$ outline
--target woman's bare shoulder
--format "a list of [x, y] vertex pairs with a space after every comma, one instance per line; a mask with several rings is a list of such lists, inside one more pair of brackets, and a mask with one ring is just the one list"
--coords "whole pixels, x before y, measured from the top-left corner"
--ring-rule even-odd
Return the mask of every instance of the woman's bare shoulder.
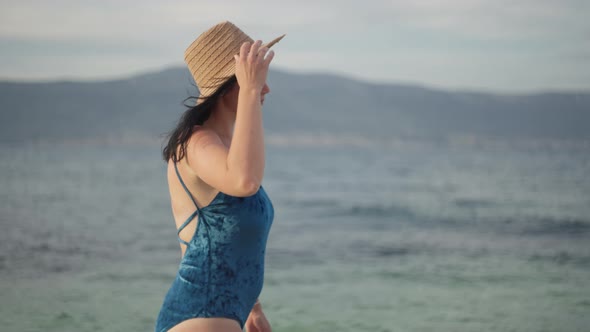
[[188, 143], [194, 145], [205, 147], [202, 145], [207, 145], [213, 143], [222, 143], [221, 139], [217, 133], [213, 129], [198, 125], [194, 125], [192, 133]]

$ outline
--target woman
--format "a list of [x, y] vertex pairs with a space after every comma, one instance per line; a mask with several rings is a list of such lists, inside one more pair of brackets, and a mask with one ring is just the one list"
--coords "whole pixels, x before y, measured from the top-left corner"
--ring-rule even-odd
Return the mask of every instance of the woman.
[[274, 215], [273, 206], [261, 183], [263, 178], [265, 162], [262, 119], [262, 106], [265, 96], [270, 90], [266, 83], [268, 68], [275, 52], [268, 49], [281, 39], [283, 35], [264, 45], [258, 40], [254, 41], [229, 21], [225, 21], [214, 26], [199, 36], [185, 51], [185, 60], [201, 93], [195, 106], [188, 109], [170, 134], [168, 143], [163, 152], [164, 159], [168, 164], [167, 173], [173, 213], [178, 231], [182, 257], [177, 274], [165, 297], [156, 322], [155, 331], [194, 332], [242, 331], [244, 327], [250, 332], [271, 332], [270, 327], [258, 299], [263, 283], [265, 246]]

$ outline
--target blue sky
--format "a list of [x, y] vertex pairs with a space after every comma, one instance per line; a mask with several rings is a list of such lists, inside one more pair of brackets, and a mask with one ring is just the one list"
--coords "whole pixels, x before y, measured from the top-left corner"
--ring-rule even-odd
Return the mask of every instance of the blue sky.
[[328, 72], [376, 82], [401, 82], [454, 90], [473, 90], [503, 92], [533, 92], [549, 90], [590, 90], [590, 0], [526, 0], [350, 1], [344, 0], [250, 1], [112, 0], [93, 1], [81, 0], [54, 0], [50, 1], [2, 0], [0, 10], [0, 79], [35, 80], [79, 79], [84, 80], [116, 78], [175, 65], [182, 66], [184, 49], [203, 31], [222, 20], [230, 20], [255, 39], [267, 40], [284, 33], [288, 35], [274, 47], [276, 54], [271, 66], [295, 72]]

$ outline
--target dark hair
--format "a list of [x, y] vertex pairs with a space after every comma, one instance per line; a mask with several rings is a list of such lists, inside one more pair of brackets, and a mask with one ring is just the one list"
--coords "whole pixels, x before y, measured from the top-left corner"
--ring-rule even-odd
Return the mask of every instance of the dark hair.
[[[182, 101], [183, 105], [188, 108], [181, 116], [175, 128], [164, 135], [168, 142], [163, 149], [162, 157], [166, 163], [172, 158], [174, 162], [176, 162], [183, 159], [186, 154], [186, 145], [192, 134], [195, 125], [202, 125], [210, 116], [219, 97], [229, 91], [237, 81], [236, 76], [232, 75], [218, 80], [223, 82], [213, 94], [207, 97], [198, 97], [190, 96]], [[200, 103], [192, 106], [185, 103], [189, 99], [204, 100]], [[178, 146], [180, 147], [179, 155], [177, 155]]]

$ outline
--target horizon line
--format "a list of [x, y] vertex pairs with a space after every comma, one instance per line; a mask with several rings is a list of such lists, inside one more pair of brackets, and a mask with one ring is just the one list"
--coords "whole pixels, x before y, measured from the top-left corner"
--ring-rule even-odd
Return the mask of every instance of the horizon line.
[[[446, 87], [421, 82], [369, 79], [355, 76], [347, 73], [325, 70], [300, 70], [286, 69], [282, 67], [276, 68], [270, 68], [269, 72], [274, 71], [283, 72], [292, 75], [319, 75], [334, 76], [368, 84], [405, 86], [437, 91], [443, 91], [451, 93], [468, 93], [507, 96], [524, 96], [548, 94], [590, 94], [590, 89], [586, 90], [582, 88], [576, 89], [554, 88], [531, 89], [526, 91], [500, 90], [488, 88], [474, 87]], [[42, 84], [75, 83], [87, 84], [98, 83], [103, 83], [127, 80], [142, 76], [164, 72], [169, 70], [182, 69], [186, 67], [183, 63], [166, 65], [151, 69], [146, 69], [139, 71], [117, 75], [112, 75], [104, 77], [74, 77], [70, 76], [50, 78], [37, 78], [25, 79], [6, 77], [0, 77], [0, 84], [12, 83], [13, 84]]]

